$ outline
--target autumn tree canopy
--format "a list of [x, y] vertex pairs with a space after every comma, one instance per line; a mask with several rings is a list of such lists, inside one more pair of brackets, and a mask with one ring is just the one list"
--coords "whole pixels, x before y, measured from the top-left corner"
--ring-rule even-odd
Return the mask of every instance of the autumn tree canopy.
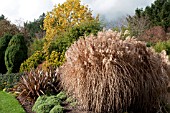
[[50, 12], [48, 12], [45, 18], [44, 23], [44, 30], [46, 30], [46, 43], [44, 45], [44, 50], [46, 50], [49, 46], [50, 42], [53, 40], [54, 36], [55, 36], [60, 33], [67, 30], [67, 29], [76, 25], [77, 25], [82, 22], [95, 20], [96, 19], [92, 17], [92, 13], [88, 8], [87, 6], [83, 5], [81, 5], [80, 0], [68, 0], [62, 4], [58, 4], [57, 6], [54, 6], [53, 10]]
[[1, 37], [5, 34], [7, 33], [10, 34], [14, 35], [20, 32], [16, 25], [15, 24], [11, 24], [11, 22], [6, 19], [5, 18], [4, 16], [0, 16], [0, 37]]

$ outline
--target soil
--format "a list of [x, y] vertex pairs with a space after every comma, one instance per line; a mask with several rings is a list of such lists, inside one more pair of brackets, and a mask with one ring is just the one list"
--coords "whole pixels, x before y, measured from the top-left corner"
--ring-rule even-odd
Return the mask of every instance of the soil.
[[27, 100], [26, 101], [24, 97], [17, 97], [17, 99], [20, 103], [26, 112], [27, 113], [36, 113], [32, 111], [32, 108], [34, 104], [34, 102], [31, 102]]

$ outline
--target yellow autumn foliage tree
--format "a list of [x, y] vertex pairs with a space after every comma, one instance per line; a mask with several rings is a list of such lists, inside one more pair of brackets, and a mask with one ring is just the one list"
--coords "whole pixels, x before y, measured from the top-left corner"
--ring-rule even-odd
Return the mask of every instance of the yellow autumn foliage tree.
[[97, 21], [98, 17], [93, 19], [92, 15], [92, 11], [89, 10], [88, 7], [89, 6], [81, 5], [80, 0], [68, 0], [62, 4], [58, 4], [58, 6], [54, 6], [53, 10], [50, 12], [48, 12], [44, 20], [44, 30], [46, 30], [46, 36], [45, 38], [46, 40], [44, 44], [44, 48], [43, 48], [45, 52], [48, 52], [48, 48], [50, 44], [54, 37], [60, 33], [65, 31], [69, 28], [79, 24], [82, 22], [88, 21], [92, 21], [96, 19]]

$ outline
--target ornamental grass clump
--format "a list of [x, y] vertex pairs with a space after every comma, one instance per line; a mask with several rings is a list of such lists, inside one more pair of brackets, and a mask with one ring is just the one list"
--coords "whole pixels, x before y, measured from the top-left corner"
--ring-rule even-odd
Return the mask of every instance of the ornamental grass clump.
[[22, 103], [24, 103], [27, 99], [28, 101], [32, 101], [34, 102], [39, 96], [44, 95], [48, 95], [58, 93], [60, 91], [59, 86], [59, 72], [58, 74], [57, 70], [51, 69], [44, 71], [40, 69], [35, 69], [37, 70], [33, 70], [29, 72], [28, 72], [23, 76], [21, 78], [17, 85], [13, 88], [13, 92], [14, 91], [19, 93], [18, 98], [24, 98]]
[[97, 36], [90, 36], [80, 39], [72, 45], [66, 52], [66, 61], [61, 68], [61, 80], [63, 87], [67, 92], [75, 97], [78, 101], [80, 105], [83, 109], [97, 113], [124, 112], [133, 112], [152, 113], [160, 110], [161, 102], [163, 102], [166, 95], [168, 78], [167, 74], [168, 64], [169, 62], [166, 54], [155, 53], [153, 49], [147, 48], [144, 42], [137, 41], [132, 38], [121, 40], [121, 34], [117, 32], [109, 31], [104, 32], [99, 32]]

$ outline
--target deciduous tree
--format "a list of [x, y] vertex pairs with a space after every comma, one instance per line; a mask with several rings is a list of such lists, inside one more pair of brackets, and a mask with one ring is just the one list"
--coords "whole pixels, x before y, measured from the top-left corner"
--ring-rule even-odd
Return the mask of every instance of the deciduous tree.
[[80, 4], [81, 1], [79, 0], [68, 0], [62, 4], [58, 4], [58, 6], [55, 6], [51, 12], [48, 12], [44, 21], [44, 30], [46, 30], [46, 43], [44, 45], [44, 50], [47, 50], [50, 44], [50, 43], [56, 35], [67, 30], [69, 28], [79, 24], [82, 22], [87, 21], [95, 20], [96, 19], [92, 17], [92, 13], [91, 12], [88, 8], [87, 6], [83, 5]]
[[11, 22], [5, 19], [1, 19], [3, 20], [0, 20], [0, 36], [1, 38], [4, 34], [8, 33], [14, 35], [20, 32], [16, 25], [9, 23]]

